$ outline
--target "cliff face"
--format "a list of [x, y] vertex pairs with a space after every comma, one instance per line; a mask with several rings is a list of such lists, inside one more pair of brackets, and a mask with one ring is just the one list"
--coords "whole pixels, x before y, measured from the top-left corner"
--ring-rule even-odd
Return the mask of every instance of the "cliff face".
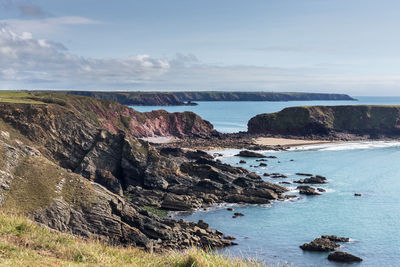
[[[170, 249], [187, 248], [193, 245], [204, 247], [223, 247], [234, 243], [223, 239], [221, 233], [211, 230], [205, 222], [189, 223], [158, 217], [145, 208], [168, 210], [189, 210], [206, 207], [220, 202], [237, 202], [257, 204], [266, 204], [273, 200], [284, 199], [285, 187], [263, 181], [259, 176], [244, 169], [220, 163], [203, 151], [186, 151], [176, 148], [165, 148], [158, 151], [148, 143], [135, 137], [143, 130], [151, 132], [151, 127], [143, 128], [143, 124], [152, 123], [156, 129], [167, 133], [176, 132], [193, 136], [195, 129], [202, 130], [196, 123], [204, 124], [206, 130], [211, 130], [203, 120], [196, 122], [191, 116], [158, 112], [143, 115], [121, 105], [100, 100], [54, 94], [35, 96], [31, 99], [19, 99], [18, 103], [0, 103], [0, 205], [2, 210], [20, 212], [54, 229], [116, 243], [134, 245], [150, 249]], [[132, 126], [137, 124], [140, 131]]]
[[68, 94], [80, 95], [115, 101], [127, 105], [163, 106], [176, 105], [185, 105], [189, 102], [196, 101], [281, 101], [332, 100], [355, 100], [348, 95], [342, 94], [303, 93], [297, 93], [259, 92], [235, 92], [215, 91], [193, 92], [104, 92], [82, 91], [67, 91]]
[[313, 106], [311, 107], [298, 107], [288, 108], [276, 113], [258, 115], [250, 119], [248, 123], [248, 132], [252, 134], [267, 134], [300, 135], [315, 135], [326, 136], [338, 133], [343, 133], [367, 135], [400, 136], [400, 106]]
[[38, 104], [12, 103], [1, 103], [0, 116], [6, 119], [14, 119], [16, 123], [27, 124], [30, 122], [34, 124], [42, 123], [41, 118], [48, 118], [52, 121], [44, 122], [54, 132], [63, 127], [68, 128], [74, 125], [66, 125], [64, 121], [77, 120], [84, 124], [105, 128], [113, 132], [125, 132], [137, 137], [160, 136], [179, 136], [202, 135], [206, 136], [214, 132], [212, 124], [192, 112], [170, 113], [163, 110], [141, 113], [123, 105], [113, 102], [94, 99], [86, 97], [72, 96], [68, 96], [60, 94], [51, 94], [44, 97], [45, 96], [33, 97], [38, 101], [46, 101], [51, 102], [42, 105]]

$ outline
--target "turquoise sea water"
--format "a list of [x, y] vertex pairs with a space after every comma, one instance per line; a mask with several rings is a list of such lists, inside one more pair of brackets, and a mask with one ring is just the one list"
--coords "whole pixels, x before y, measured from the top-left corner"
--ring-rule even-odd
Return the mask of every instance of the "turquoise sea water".
[[[232, 212], [226, 210], [226, 206], [215, 207], [207, 211], [200, 211], [187, 215], [181, 215], [184, 219], [195, 221], [203, 219], [213, 228], [222, 230], [225, 234], [236, 236], [238, 245], [221, 251], [236, 256], [251, 257], [272, 264], [288, 262], [292, 266], [349, 266], [330, 262], [326, 258], [329, 253], [303, 252], [298, 246], [324, 234], [333, 234], [352, 238], [352, 242], [343, 244], [343, 250], [361, 257], [365, 260], [356, 266], [400, 266], [400, 141], [398, 142], [368, 142], [338, 143], [306, 146], [286, 151], [278, 152], [264, 151], [266, 155], [276, 155], [278, 159], [268, 159], [268, 167], [253, 168], [249, 165], [259, 165], [255, 160], [246, 159], [247, 163], [240, 165], [260, 174], [278, 172], [289, 176], [285, 179], [265, 179], [273, 182], [290, 181], [301, 178], [295, 175], [296, 171], [324, 175], [330, 183], [320, 186], [328, 190], [320, 196], [302, 196], [290, 201], [276, 202], [269, 206], [233, 206], [236, 212], [245, 213], [244, 217], [232, 218]], [[246, 129], [246, 122], [252, 116], [260, 113], [277, 111], [287, 106], [301, 105], [370, 104], [400, 104], [400, 98], [371, 98], [365, 97], [356, 102], [336, 102], [331, 101], [301, 102], [201, 102], [199, 106], [191, 107], [166, 107], [170, 111], [193, 110], [216, 125], [216, 129], [231, 132]], [[241, 158], [234, 156], [237, 150], [225, 150], [220, 160], [235, 166]], [[291, 194], [296, 194], [295, 185], [288, 185], [292, 190]], [[353, 193], [361, 193], [362, 197], [355, 197]], [[143, 107], [138, 110], [148, 110], [153, 108]]]

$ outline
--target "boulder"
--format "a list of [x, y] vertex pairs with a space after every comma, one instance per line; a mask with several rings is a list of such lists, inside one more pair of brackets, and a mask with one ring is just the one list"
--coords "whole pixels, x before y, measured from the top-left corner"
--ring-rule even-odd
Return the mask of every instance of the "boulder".
[[333, 241], [327, 238], [317, 238], [315, 239], [309, 243], [306, 243], [300, 246], [301, 249], [307, 251], [320, 251], [322, 252], [333, 251], [340, 246], [340, 245]]
[[312, 187], [308, 186], [298, 186], [297, 189], [299, 190], [299, 194], [310, 195], [321, 195], [320, 193], [316, 192], [316, 189]]
[[350, 240], [350, 238], [344, 237], [339, 237], [335, 235], [322, 235], [321, 238], [326, 238], [332, 241], [337, 242], [349, 242]]
[[261, 158], [265, 158], [267, 157], [262, 154], [255, 152], [247, 150], [243, 150], [239, 152], [240, 153], [234, 156], [246, 157]]
[[358, 257], [346, 252], [335, 252], [328, 255], [328, 260], [332, 261], [348, 263], [359, 262], [360, 262], [363, 260], [359, 257]]
[[294, 183], [307, 184], [323, 184], [327, 183], [327, 179], [325, 177], [318, 175], [314, 176], [309, 178], [301, 179], [293, 182], [296, 182]]

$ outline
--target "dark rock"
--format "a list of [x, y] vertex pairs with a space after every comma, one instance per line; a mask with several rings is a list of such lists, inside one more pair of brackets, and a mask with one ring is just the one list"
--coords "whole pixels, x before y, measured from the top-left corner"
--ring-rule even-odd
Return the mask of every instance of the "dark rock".
[[325, 177], [317, 175], [309, 178], [301, 179], [293, 182], [296, 182], [294, 183], [307, 184], [323, 184], [327, 183], [327, 179]]
[[296, 173], [296, 175], [301, 176], [314, 176], [312, 174], [306, 173]]
[[322, 238], [326, 238], [332, 241], [337, 242], [349, 242], [350, 240], [350, 238], [343, 237], [339, 237], [335, 235], [324, 235], [320, 237]]
[[269, 160], [266, 159], [257, 159], [256, 162], [265, 162]]
[[333, 251], [340, 246], [340, 245], [333, 241], [327, 238], [316, 238], [316, 239], [309, 243], [305, 243], [299, 247], [303, 250], [310, 251], [320, 251], [322, 252]]
[[167, 194], [163, 200], [160, 207], [166, 210], [179, 211], [187, 211], [192, 210], [192, 206], [191, 205], [184, 196], [180, 196], [171, 194]]
[[203, 220], [199, 220], [197, 224], [198, 226], [199, 227], [206, 230], [207, 229], [209, 228], [209, 224], [205, 223]]
[[244, 214], [242, 213], [237, 213], [239, 212], [235, 213], [234, 212], [234, 216], [244, 216]]
[[268, 173], [264, 173], [263, 176], [267, 177], [270, 176], [272, 176]]
[[287, 176], [286, 175], [274, 173], [274, 174], [271, 175], [271, 178], [287, 178]]
[[239, 163], [241, 164], [245, 164], [247, 162], [244, 160], [240, 160]]
[[327, 191], [323, 188], [318, 188], [316, 189], [320, 192], [325, 192]]
[[246, 177], [254, 180], [261, 180], [262, 178], [260, 176], [253, 172], [252, 172], [248, 174], [247, 173]]
[[362, 259], [358, 257], [353, 255], [346, 252], [334, 252], [328, 255], [328, 260], [332, 261], [348, 263], [357, 262], [361, 262], [362, 260]]
[[268, 165], [265, 163], [260, 163], [259, 166], [262, 167], [266, 167]]
[[235, 209], [231, 208], [227, 208], [227, 211], [233, 211]]
[[359, 197], [363, 195], [359, 193], [358, 193], [356, 193], [353, 195]]
[[299, 189], [299, 194], [310, 195], [320, 195], [320, 193], [316, 192], [315, 188], [308, 186], [298, 186], [297, 189]]
[[265, 158], [267, 157], [262, 154], [255, 152], [254, 152], [247, 150], [243, 150], [239, 152], [240, 153], [234, 156], [247, 157], [261, 158]]
[[223, 236], [223, 239], [230, 240], [235, 240], [236, 238], [232, 236]]

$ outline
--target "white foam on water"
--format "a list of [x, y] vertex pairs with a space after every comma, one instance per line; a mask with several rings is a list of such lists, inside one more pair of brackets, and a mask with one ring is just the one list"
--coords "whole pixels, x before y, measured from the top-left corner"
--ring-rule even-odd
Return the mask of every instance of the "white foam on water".
[[361, 141], [359, 142], [342, 142], [322, 144], [311, 145], [307, 145], [295, 147], [290, 148], [289, 151], [305, 151], [309, 150], [326, 151], [332, 151], [355, 150], [374, 149], [383, 148], [396, 147], [400, 147], [400, 141]]

